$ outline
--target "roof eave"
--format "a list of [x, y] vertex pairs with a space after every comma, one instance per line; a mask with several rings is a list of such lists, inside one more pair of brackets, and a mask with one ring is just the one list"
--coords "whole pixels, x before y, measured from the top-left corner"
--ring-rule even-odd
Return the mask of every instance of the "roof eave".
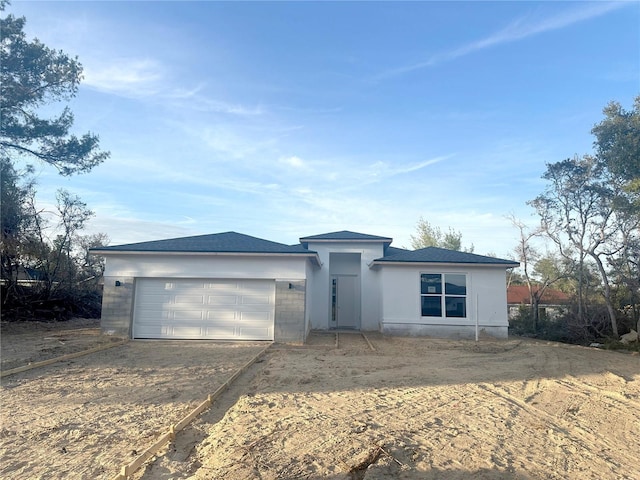
[[450, 262], [428, 261], [389, 261], [377, 259], [371, 263], [372, 266], [385, 265], [426, 265], [449, 266], [477, 267], [510, 268], [519, 267], [520, 263], [488, 263], [466, 262]]
[[300, 241], [301, 244], [316, 243], [342, 243], [346, 242], [351, 243], [382, 243], [391, 244], [393, 240], [389, 238], [377, 239], [315, 239], [301, 238]]
[[88, 253], [96, 255], [158, 255], [158, 254], [174, 256], [257, 256], [300, 257], [307, 257], [316, 261], [316, 263], [320, 264], [319, 255], [315, 252], [228, 252], [176, 251], [153, 250], [155, 251], [117, 250], [90, 249]]

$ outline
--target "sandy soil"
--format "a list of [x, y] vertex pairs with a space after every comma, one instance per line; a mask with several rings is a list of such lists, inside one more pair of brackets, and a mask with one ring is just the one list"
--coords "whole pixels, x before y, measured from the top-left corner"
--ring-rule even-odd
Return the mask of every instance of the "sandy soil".
[[4, 371], [67, 354], [81, 351], [100, 346], [118, 342], [119, 338], [100, 335], [99, 319], [87, 319], [77, 318], [68, 321], [60, 322], [0, 322], [0, 337], [1, 341], [0, 352], [1, 359], [0, 370]]
[[[251, 367], [213, 407], [182, 432], [166, 450], [135, 475], [135, 479], [402, 479], [640, 479], [640, 356], [520, 339], [475, 342], [385, 337], [375, 334], [367, 335], [375, 351], [359, 334], [340, 334], [336, 346], [335, 335], [318, 334], [304, 348], [272, 347], [263, 361]], [[1, 394], [3, 418], [0, 440], [0, 478], [110, 478], [160, 433], [184, 415], [263, 347], [258, 345], [175, 342], [134, 342], [62, 364], [5, 378]]]
[[[265, 347], [265, 343], [147, 342], [131, 342], [124, 345], [52, 365], [31, 370], [3, 378], [0, 399], [2, 410], [2, 424], [0, 430], [0, 478], [23, 479], [45, 478], [50, 479], [111, 479], [127, 463], [187, 414]], [[40, 336], [22, 334], [14, 335], [3, 331], [3, 339], [19, 350], [18, 345], [22, 341], [26, 350], [37, 349], [32, 342]], [[73, 336], [72, 330], [66, 329], [64, 335]]]

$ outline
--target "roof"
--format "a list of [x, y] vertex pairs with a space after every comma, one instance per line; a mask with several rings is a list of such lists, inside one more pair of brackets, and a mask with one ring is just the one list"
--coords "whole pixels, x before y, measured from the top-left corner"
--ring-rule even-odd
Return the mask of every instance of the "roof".
[[264, 254], [295, 254], [308, 255], [316, 253], [306, 249], [300, 245], [291, 246], [234, 232], [194, 236], [128, 244], [95, 248], [91, 249], [92, 253], [99, 253], [104, 254], [121, 252], [194, 253], [241, 253]]
[[[512, 285], [507, 288], [507, 304], [523, 304], [530, 305], [530, 298], [528, 286], [524, 285]], [[570, 296], [563, 292], [558, 290], [549, 289], [547, 288], [544, 292], [539, 303], [543, 305], [557, 305], [566, 303], [570, 301]], [[541, 286], [534, 285], [533, 287], [534, 293], [540, 290]]]
[[385, 256], [395, 255], [396, 254], [409, 251], [409, 250], [403, 248], [399, 248], [390, 246], [388, 246], [385, 251]]
[[354, 241], [377, 242], [390, 243], [392, 242], [392, 238], [359, 233], [343, 230], [345, 231], [341, 231], [309, 236], [300, 238], [300, 243], [306, 243], [310, 241]]
[[466, 264], [489, 265], [501, 266], [509, 268], [519, 266], [519, 263], [515, 261], [485, 256], [435, 247], [428, 247], [412, 251], [402, 251], [398, 253], [389, 252], [387, 255], [374, 261], [375, 264], [394, 263], [432, 263], [455, 264]]

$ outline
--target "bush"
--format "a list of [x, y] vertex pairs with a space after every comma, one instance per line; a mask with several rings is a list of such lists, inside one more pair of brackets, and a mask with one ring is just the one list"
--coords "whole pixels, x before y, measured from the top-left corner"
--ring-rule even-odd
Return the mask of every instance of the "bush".
[[101, 287], [97, 285], [83, 285], [62, 289], [49, 296], [36, 285], [18, 285], [5, 297], [6, 301], [2, 309], [1, 315], [2, 321], [27, 321], [31, 320], [58, 321], [67, 320], [74, 317], [93, 318], [99, 318], [101, 313], [101, 306], [102, 296]]

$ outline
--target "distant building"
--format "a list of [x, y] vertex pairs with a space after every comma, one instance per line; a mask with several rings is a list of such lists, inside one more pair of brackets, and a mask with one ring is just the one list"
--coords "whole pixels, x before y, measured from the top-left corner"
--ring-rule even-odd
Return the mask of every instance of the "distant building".
[[[570, 302], [571, 297], [565, 293], [558, 290], [547, 288], [543, 293], [538, 304], [539, 318], [555, 319]], [[515, 318], [522, 306], [530, 307], [531, 301], [528, 285], [512, 285], [507, 288], [507, 302], [509, 315], [509, 319]], [[533, 286], [535, 292], [541, 291], [541, 286]]]

